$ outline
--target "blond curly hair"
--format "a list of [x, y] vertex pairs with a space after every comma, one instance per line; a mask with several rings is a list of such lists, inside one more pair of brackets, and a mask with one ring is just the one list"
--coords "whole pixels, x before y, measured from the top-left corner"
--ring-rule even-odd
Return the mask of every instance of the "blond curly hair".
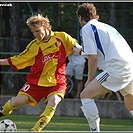
[[38, 25], [46, 26], [44, 27], [46, 28], [48, 28], [46, 29], [51, 30], [52, 26], [51, 27], [50, 22], [47, 16], [45, 17], [42, 16], [42, 14], [36, 14], [38, 15], [34, 15], [28, 18], [26, 22], [26, 23], [31, 29]]

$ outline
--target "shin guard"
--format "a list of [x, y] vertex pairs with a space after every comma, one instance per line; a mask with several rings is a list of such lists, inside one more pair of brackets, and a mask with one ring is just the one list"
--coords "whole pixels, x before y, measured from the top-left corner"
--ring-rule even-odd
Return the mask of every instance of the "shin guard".
[[54, 108], [50, 106], [46, 106], [46, 108], [42, 114], [40, 116], [34, 127], [30, 130], [32, 131], [40, 131], [49, 123], [55, 112], [55, 109]]

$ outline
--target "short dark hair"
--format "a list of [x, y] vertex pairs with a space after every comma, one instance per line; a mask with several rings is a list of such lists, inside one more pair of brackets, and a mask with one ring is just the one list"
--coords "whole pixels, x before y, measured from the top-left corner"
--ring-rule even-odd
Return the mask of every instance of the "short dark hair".
[[80, 4], [76, 12], [78, 17], [81, 16], [81, 18], [87, 22], [92, 19], [97, 19], [98, 21], [99, 17], [97, 14], [96, 9], [97, 8], [93, 5], [95, 4], [89, 3], [83, 3], [81, 6]]

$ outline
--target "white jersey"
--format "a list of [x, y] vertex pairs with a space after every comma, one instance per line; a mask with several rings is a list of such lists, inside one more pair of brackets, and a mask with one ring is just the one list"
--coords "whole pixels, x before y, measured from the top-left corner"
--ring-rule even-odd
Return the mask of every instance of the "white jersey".
[[[111, 26], [104, 23], [100, 22], [95, 19], [91, 19], [87, 24], [82, 27], [81, 32], [82, 45], [83, 49], [82, 55], [84, 55], [85, 56], [95, 54], [93, 55], [98, 55], [98, 67], [110, 73], [110, 75], [113, 75], [119, 77], [123, 77], [123, 83], [126, 82], [126, 84], [122, 86], [118, 86], [117, 89], [120, 87], [121, 88], [125, 87], [133, 78], [133, 53], [131, 49], [124, 38], [120, 34], [116, 29]], [[124, 78], [126, 74], [127, 78]]]

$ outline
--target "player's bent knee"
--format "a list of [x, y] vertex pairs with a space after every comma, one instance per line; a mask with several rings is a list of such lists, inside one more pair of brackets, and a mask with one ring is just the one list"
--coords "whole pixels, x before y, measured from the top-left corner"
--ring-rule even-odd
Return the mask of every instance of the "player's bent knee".
[[48, 99], [48, 104], [47, 105], [51, 106], [55, 108], [56, 108], [56, 107], [59, 103], [61, 101], [61, 97], [59, 95], [53, 94], [55, 95], [51, 95]]
[[91, 98], [89, 99], [94, 98], [89, 95], [89, 93], [86, 93], [86, 91], [82, 91], [80, 94], [80, 98], [82, 99], [87, 98]]
[[83, 90], [80, 94], [80, 98], [82, 99], [86, 97], [85, 96]]
[[80, 94], [80, 99], [82, 99], [82, 91]]

